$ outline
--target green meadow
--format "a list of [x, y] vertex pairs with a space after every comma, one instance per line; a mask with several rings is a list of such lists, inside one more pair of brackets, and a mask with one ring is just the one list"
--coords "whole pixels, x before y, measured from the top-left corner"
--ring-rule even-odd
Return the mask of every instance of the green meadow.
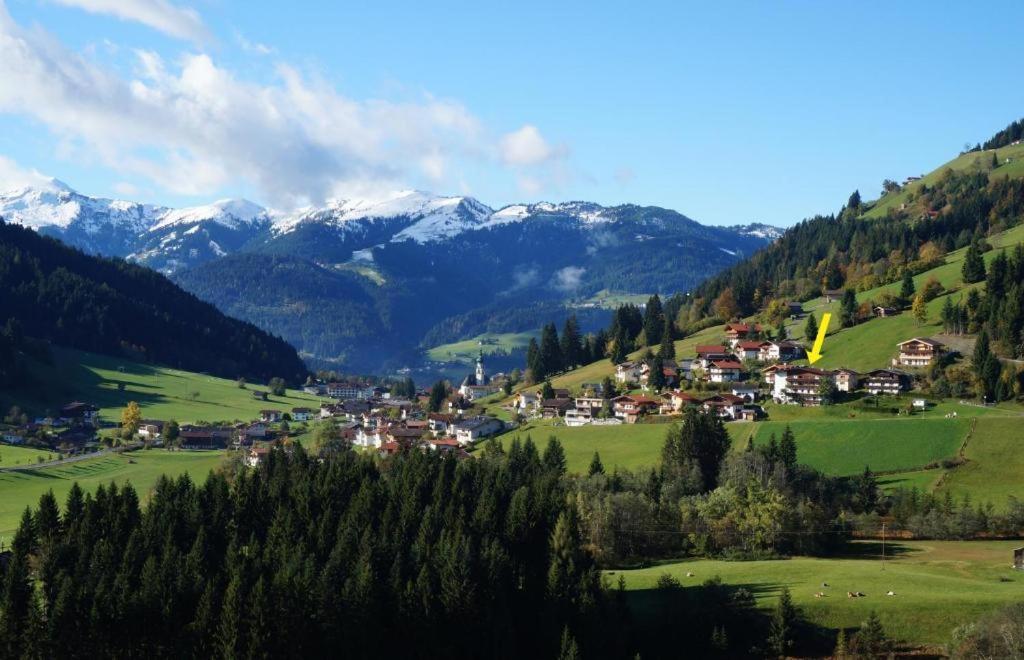
[[[784, 587], [790, 590], [795, 603], [812, 623], [836, 632], [839, 628], [856, 629], [872, 610], [877, 612], [889, 636], [906, 644], [939, 646], [947, 642], [957, 625], [974, 620], [986, 612], [1021, 600], [1024, 589], [1024, 573], [1010, 569], [1013, 548], [1020, 545], [1020, 541], [902, 541], [886, 543], [886, 561], [882, 562], [880, 542], [852, 542], [849, 555], [836, 558], [798, 558], [758, 561], [730, 561], [698, 559], [661, 564], [643, 569], [608, 571], [613, 582], [623, 575], [635, 616], [643, 617], [661, 605], [656, 584], [659, 577], [666, 573], [678, 579], [685, 586], [694, 586], [719, 575], [725, 585], [747, 588], [754, 596], [759, 607], [770, 610]], [[863, 592], [864, 598], [847, 598], [847, 592]], [[824, 591], [824, 597], [814, 597]]]
[[[39, 469], [18, 471], [0, 471], [0, 543], [9, 543], [26, 506], [35, 507], [41, 495], [51, 489], [62, 506], [73, 483], [77, 482], [87, 492], [94, 491], [100, 484], [119, 483], [131, 483], [138, 492], [141, 500], [146, 501], [149, 492], [161, 475], [176, 476], [187, 473], [198, 482], [204, 481], [209, 472], [223, 463], [225, 451], [169, 451], [154, 449], [107, 455], [83, 461]], [[6, 453], [9, 448], [5, 446], [1, 450]]]
[[233, 420], [249, 421], [257, 417], [261, 409], [277, 409], [288, 411], [297, 406], [319, 407], [319, 399], [295, 390], [288, 390], [285, 396], [270, 396], [268, 401], [260, 401], [252, 397], [252, 390], [267, 390], [265, 384], [249, 383], [245, 389], [239, 388], [236, 381], [163, 367], [138, 363], [107, 356], [54, 347], [52, 365], [33, 364], [32, 379], [16, 391], [0, 391], [0, 408], [17, 403], [37, 414], [55, 410], [71, 400], [87, 401], [100, 406], [102, 416], [108, 420], [117, 420], [123, 407], [130, 401], [137, 401], [142, 409], [144, 417], [183, 422]]

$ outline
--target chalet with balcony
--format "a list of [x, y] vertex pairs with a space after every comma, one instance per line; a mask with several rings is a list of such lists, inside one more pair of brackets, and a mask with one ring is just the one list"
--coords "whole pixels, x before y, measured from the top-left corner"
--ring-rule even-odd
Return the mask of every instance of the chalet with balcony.
[[945, 352], [944, 344], [933, 339], [917, 337], [898, 344], [898, 355], [893, 361], [893, 366], [918, 368], [928, 366]]
[[621, 419], [627, 423], [635, 423], [641, 417], [647, 414], [652, 414], [657, 412], [660, 406], [659, 400], [653, 398], [642, 396], [623, 395], [612, 399], [612, 403], [615, 416]]
[[710, 381], [719, 383], [728, 382], [734, 382], [741, 379], [742, 369], [742, 364], [733, 360], [716, 360], [711, 362], [708, 368], [708, 376]]
[[876, 395], [882, 394], [889, 395], [896, 395], [910, 388], [911, 380], [909, 374], [893, 369], [880, 369], [869, 372], [861, 379], [865, 389], [870, 393]]
[[860, 374], [852, 369], [844, 368], [839, 368], [833, 372], [833, 377], [838, 391], [848, 393], [853, 392], [857, 389], [859, 382]]

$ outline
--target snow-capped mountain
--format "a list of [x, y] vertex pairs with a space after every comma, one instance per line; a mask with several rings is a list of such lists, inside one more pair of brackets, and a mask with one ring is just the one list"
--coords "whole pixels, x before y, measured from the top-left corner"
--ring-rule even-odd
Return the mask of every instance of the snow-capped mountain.
[[786, 231], [781, 228], [761, 223], [751, 223], [744, 225], [736, 225], [726, 228], [742, 235], [760, 238], [769, 241], [773, 241], [781, 237]]
[[85, 251], [134, 260], [170, 275], [180, 285], [229, 313], [286, 338], [306, 356], [339, 366], [374, 372], [389, 360], [407, 360], [409, 348], [424, 343], [443, 343], [487, 331], [520, 332], [571, 313], [590, 314], [596, 324], [609, 312], [586, 302], [598, 291], [669, 294], [687, 290], [775, 239], [780, 231], [770, 226], [707, 227], [671, 209], [627, 204], [611, 207], [585, 202], [514, 204], [496, 210], [469, 196], [437, 196], [422, 191], [404, 191], [376, 198], [346, 199], [290, 213], [275, 212], [245, 200], [226, 200], [181, 209], [84, 196], [57, 180], [45, 185], [0, 195], [0, 217], [58, 238]]
[[64, 183], [54, 179], [47, 185], [20, 189], [0, 195], [0, 217], [58, 238], [89, 252], [129, 258], [166, 272], [220, 257], [236, 250], [271, 225], [271, 215], [260, 206], [246, 200], [222, 200], [199, 207], [175, 209], [122, 200], [95, 198], [80, 194]]

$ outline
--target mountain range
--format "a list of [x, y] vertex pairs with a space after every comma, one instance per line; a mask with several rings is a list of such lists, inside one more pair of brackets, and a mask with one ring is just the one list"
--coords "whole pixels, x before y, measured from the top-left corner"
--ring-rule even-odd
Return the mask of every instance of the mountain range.
[[597, 292], [642, 293], [685, 291], [779, 237], [782, 230], [761, 224], [709, 228], [669, 209], [631, 205], [607, 207], [587, 202], [518, 204], [494, 209], [473, 198], [404, 191], [375, 199], [348, 199], [286, 213], [270, 210], [243, 199], [222, 200], [198, 207], [176, 209], [136, 202], [89, 197], [56, 180], [0, 195], [0, 216], [91, 253], [124, 258], [158, 270], [220, 309], [284, 337], [313, 365], [327, 364], [349, 370], [377, 371], [415, 362], [418, 348], [488, 332], [519, 332], [576, 312], [593, 325], [605, 323], [607, 312], [586, 303]]

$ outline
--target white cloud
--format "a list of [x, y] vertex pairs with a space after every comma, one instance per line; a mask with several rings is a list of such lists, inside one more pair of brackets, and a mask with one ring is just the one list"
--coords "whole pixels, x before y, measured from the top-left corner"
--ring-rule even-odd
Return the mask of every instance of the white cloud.
[[564, 147], [557, 148], [550, 145], [542, 135], [537, 127], [532, 125], [525, 125], [519, 129], [504, 135], [500, 142], [500, 151], [502, 160], [507, 164], [515, 166], [530, 166], [539, 165], [564, 156]]
[[487, 160], [489, 138], [478, 120], [460, 103], [424, 95], [412, 101], [352, 100], [323, 81], [283, 64], [276, 66], [276, 81], [262, 85], [240, 79], [204, 54], [188, 54], [171, 63], [152, 52], [137, 52], [134, 77], [126, 78], [69, 49], [45, 32], [20, 28], [7, 14], [0, 0], [0, 111], [27, 115], [47, 126], [55, 135], [62, 155], [104, 165], [128, 177], [143, 176], [168, 191], [185, 194], [209, 194], [239, 179], [252, 185], [272, 204], [284, 206], [317, 202], [368, 183], [404, 185], [409, 177], [425, 177], [432, 181], [448, 175], [451, 163], [459, 159]]
[[47, 184], [52, 180], [34, 169], [26, 169], [21, 167], [12, 158], [0, 155], [0, 193], [30, 186], [38, 186]]
[[166, 0], [53, 0], [60, 4], [81, 9], [91, 13], [111, 15], [122, 20], [133, 21], [141, 23], [173, 37], [198, 43], [208, 41], [209, 34], [199, 14], [192, 8], [174, 5]]
[[236, 41], [243, 51], [251, 54], [262, 55], [270, 55], [276, 53], [275, 49], [263, 43], [251, 41], [238, 31], [235, 31], [234, 36]]
[[579, 288], [582, 277], [586, 271], [585, 267], [573, 266], [567, 266], [555, 272], [552, 281], [553, 287], [560, 291], [567, 292], [571, 292]]

